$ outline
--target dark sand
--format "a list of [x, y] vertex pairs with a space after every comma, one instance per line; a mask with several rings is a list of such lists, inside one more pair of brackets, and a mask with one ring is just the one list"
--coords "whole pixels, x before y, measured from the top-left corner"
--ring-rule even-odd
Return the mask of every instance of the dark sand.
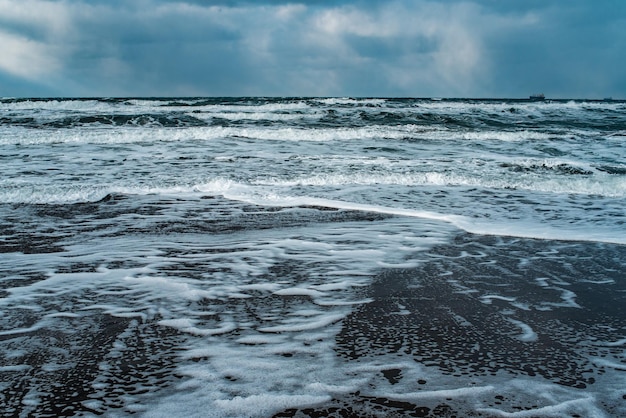
[[[529, 377], [581, 391], [593, 390], [597, 380], [606, 372], [606, 366], [592, 360], [606, 358], [626, 366], [622, 346], [606, 344], [623, 338], [626, 328], [626, 246], [477, 236], [461, 233], [452, 244], [433, 248], [417, 268], [383, 270], [363, 295], [375, 301], [357, 307], [342, 323], [342, 329], [336, 338], [336, 354], [341, 361], [349, 362], [395, 354], [407, 357], [446, 376], [484, 384], [493, 376]], [[41, 394], [38, 405], [30, 409], [32, 416], [45, 417], [120, 411], [125, 414], [124, 396], [170, 387], [180, 381], [176, 371], [178, 336], [175, 330], [159, 326], [156, 320], [148, 322], [119, 318], [93, 311], [78, 318], [58, 318], [58, 328], [48, 328], [26, 333], [0, 336], [0, 346], [6, 351], [29, 347], [22, 357], [3, 361], [6, 366], [28, 364], [28, 370], [6, 368], [0, 372], [0, 381], [5, 384], [0, 391], [1, 417], [18, 416], [29, 388], [37, 387]], [[415, 403], [370, 396], [362, 391], [346, 395], [314, 408], [291, 409], [278, 413], [275, 417], [387, 417], [398, 416], [445, 417], [488, 416], [456, 398]], [[496, 391], [483, 396], [482, 405], [512, 412], [539, 408], [546, 405]], [[609, 416], [626, 415], [625, 388], [621, 394], [609, 394], [598, 402]], [[408, 378], [402, 370], [394, 367], [382, 371], [383, 377], [393, 386]], [[29, 327], [29, 311], [12, 312], [16, 328]], [[418, 380], [413, 383], [417, 390], [440, 390], [436, 382]], [[99, 400], [98, 409], [89, 408], [89, 400]], [[106, 390], [100, 390], [94, 383], [99, 376]], [[113, 349], [114, 341], [122, 341], [126, 347]], [[525, 332], [520, 323], [526, 324], [535, 334]], [[104, 362], [110, 368], [104, 372], [99, 368]], [[404, 314], [397, 314], [400, 305], [404, 307]], [[60, 366], [56, 369], [48, 367], [52, 362]], [[95, 266], [74, 266], [89, 270]]]
[[[592, 389], [597, 377], [605, 373], [605, 367], [594, 363], [593, 358], [619, 359], [626, 366], [622, 347], [603, 344], [621, 339], [626, 331], [626, 247], [606, 244], [560, 242], [525, 239], [485, 237], [462, 234], [452, 246], [439, 247], [430, 252], [430, 261], [415, 269], [383, 271], [369, 290], [374, 302], [361, 306], [345, 320], [337, 341], [337, 354], [348, 361], [400, 353], [423, 365], [436, 368], [444, 375], [478, 381], [497, 375], [540, 377], [549, 382], [581, 390]], [[487, 416], [456, 400], [418, 404], [368, 396], [355, 393], [318, 408], [290, 409], [275, 417], [337, 417], [384, 416], [448, 417]], [[484, 407], [494, 407], [509, 412], [537, 409], [545, 405], [496, 392], [484, 398]], [[606, 399], [603, 409], [611, 416], [622, 416], [626, 411], [626, 387], [623, 392]], [[403, 379], [402, 369], [383, 370], [385, 378], [393, 385]], [[522, 322], [536, 331], [536, 336], [527, 335], [512, 320]], [[429, 381], [421, 380], [416, 383], [420, 389], [429, 390]], [[398, 304], [405, 306], [406, 314], [398, 315]], [[511, 300], [485, 297], [497, 295]]]

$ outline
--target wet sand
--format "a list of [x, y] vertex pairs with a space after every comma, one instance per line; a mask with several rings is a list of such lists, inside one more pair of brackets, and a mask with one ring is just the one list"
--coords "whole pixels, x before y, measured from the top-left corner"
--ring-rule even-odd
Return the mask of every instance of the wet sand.
[[[626, 366], [623, 344], [614, 343], [626, 333], [626, 247], [602, 244], [575, 243], [509, 238], [480, 237], [464, 233], [458, 236], [454, 245], [435, 248], [429, 255], [429, 261], [414, 269], [393, 269], [382, 272], [369, 290], [373, 302], [359, 307], [344, 322], [337, 340], [336, 353], [346, 360], [358, 362], [363, 358], [408, 358], [428, 368], [434, 368], [459, 386], [465, 384], [470, 390], [494, 379], [515, 379], [551, 383], [585, 392], [598, 390], [593, 385], [616, 363], [623, 371]], [[423, 401], [413, 402], [369, 396], [365, 393], [356, 393], [337, 399], [319, 408], [293, 409], [280, 413], [275, 417], [370, 416], [463, 417], [470, 416], [491, 416], [489, 408], [511, 413], [535, 410], [538, 416], [545, 416], [540, 408], [550, 406], [545, 400], [516, 394], [496, 388], [479, 399], [481, 408], [476, 408], [476, 399], [466, 403], [462, 398], [437, 399], [426, 395]], [[626, 412], [626, 389], [605, 394], [603, 409], [611, 416], [620, 416]], [[419, 391], [435, 393], [446, 389], [441, 383], [420, 379], [414, 382], [403, 382]], [[392, 386], [405, 380], [403, 369], [393, 368], [381, 372]]]
[[[372, 302], [359, 305], [343, 320], [333, 346], [339, 362], [359, 364], [362, 360], [388, 362], [390, 367], [381, 369], [379, 379], [389, 385], [388, 397], [366, 388], [334, 398], [322, 405], [304, 408], [288, 408], [274, 417], [386, 417], [401, 416], [438, 417], [497, 416], [494, 411], [515, 412], [538, 410], [537, 416], [551, 416], [541, 410], [555, 406], [546, 399], [532, 396], [538, 389], [516, 392], [510, 382], [520, 378], [521, 385], [552, 384], [580, 394], [594, 393], [603, 411], [611, 417], [626, 414], [626, 390], [607, 384], [607, 375], [621, 374], [626, 366], [623, 338], [626, 331], [626, 247], [618, 245], [489, 237], [460, 233], [451, 244], [436, 247], [427, 252], [417, 268], [383, 268], [371, 285], [360, 292]], [[0, 343], [5, 353], [13, 353], [0, 370], [2, 417], [31, 414], [43, 417], [88, 414], [132, 413], [132, 406], [125, 403], [125, 397], [170, 390], [183, 378], [177, 373], [177, 351], [183, 340], [179, 331], [158, 324], [159, 317], [144, 322], [93, 311], [76, 316], [57, 317], [50, 327], [0, 335]], [[12, 313], [15, 328], [27, 328], [35, 324], [28, 309]], [[417, 377], [396, 364], [408, 360], [424, 368], [424, 377]], [[74, 265], [72, 272], [93, 271], [97, 266]], [[275, 296], [266, 303], [283, 303], [294, 298]], [[39, 397], [31, 402], [34, 387]], [[508, 382], [506, 387], [498, 388], [498, 382]]]

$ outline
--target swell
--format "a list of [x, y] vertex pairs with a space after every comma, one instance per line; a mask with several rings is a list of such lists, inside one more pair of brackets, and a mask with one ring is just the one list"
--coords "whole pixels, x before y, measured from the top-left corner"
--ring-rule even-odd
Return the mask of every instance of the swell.
[[578, 101], [552, 101], [540, 103], [523, 100], [455, 100], [433, 101], [429, 99], [378, 99], [252, 98], [217, 98], [131, 98], [45, 99], [30, 98], [0, 99], [0, 108], [5, 111], [0, 121], [0, 125], [12, 125], [47, 128], [62, 128], [97, 125], [159, 127], [192, 127], [210, 125], [227, 126], [234, 124], [266, 125], [281, 124], [313, 128], [320, 127], [344, 127], [348, 125], [358, 127], [375, 125], [392, 127], [410, 125], [443, 127], [460, 131], [500, 130], [508, 131], [531, 130], [538, 132], [559, 132], [565, 130], [598, 131], [604, 135], [621, 136], [626, 130], [625, 103], [620, 101], [608, 102]]
[[191, 127], [208, 126], [207, 122], [188, 114], [181, 113], [165, 114], [112, 114], [78, 115], [70, 116], [49, 120], [39, 120], [33, 117], [6, 117], [0, 118], [0, 125], [8, 125], [19, 126], [38, 129], [63, 128], [85, 127], [94, 126], [113, 126], [117, 127], [121, 126], [156, 127]]

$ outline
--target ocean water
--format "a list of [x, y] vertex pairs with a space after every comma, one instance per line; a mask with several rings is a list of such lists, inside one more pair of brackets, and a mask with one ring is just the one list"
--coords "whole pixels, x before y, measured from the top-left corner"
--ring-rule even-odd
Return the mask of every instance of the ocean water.
[[0, 416], [223, 417], [374, 416], [626, 417], [626, 103], [621, 101], [433, 100], [428, 99], [256, 98], [104, 99], [0, 99]]

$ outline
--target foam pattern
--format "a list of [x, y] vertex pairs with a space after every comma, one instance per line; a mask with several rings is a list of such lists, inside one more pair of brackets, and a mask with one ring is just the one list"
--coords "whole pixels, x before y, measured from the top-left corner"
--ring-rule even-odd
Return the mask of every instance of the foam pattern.
[[[602, 416], [602, 411], [623, 412], [624, 362], [624, 247], [617, 245], [471, 236], [442, 220], [318, 206], [282, 207], [245, 204], [216, 197], [171, 201], [158, 196], [111, 196], [101, 202], [58, 207], [54, 205], [25, 206], [10, 240], [3, 243], [0, 265], [4, 294], [0, 302], [2, 359], [0, 397], [9, 410], [42, 416], [87, 414], [165, 416], [181, 413], [190, 416], [289, 416], [422, 414], [426, 416], [481, 413], [497, 416]], [[53, 235], [45, 225], [56, 224]]]

